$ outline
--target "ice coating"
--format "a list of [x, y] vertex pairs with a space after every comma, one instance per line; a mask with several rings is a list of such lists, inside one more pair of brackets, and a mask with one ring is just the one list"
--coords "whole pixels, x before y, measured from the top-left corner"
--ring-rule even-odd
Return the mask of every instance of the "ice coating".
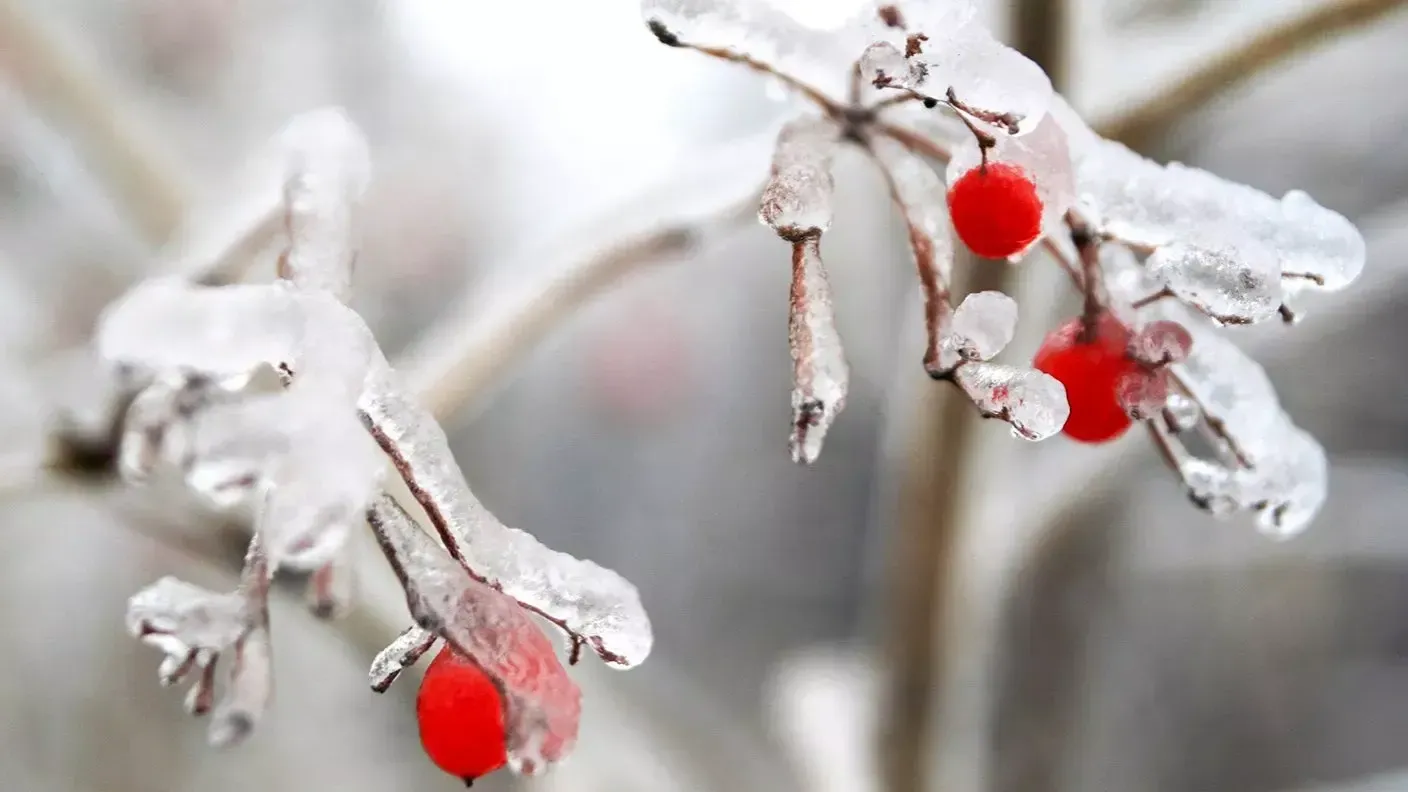
[[367, 144], [360, 131], [339, 108], [324, 108], [295, 117], [280, 135], [287, 152], [287, 170], [284, 192], [286, 226], [290, 245], [280, 262], [280, 275], [306, 290], [323, 290], [343, 300], [351, 293], [351, 265], [356, 256], [355, 208], [366, 189], [370, 176], [370, 160]]
[[1187, 358], [1192, 346], [1192, 335], [1181, 323], [1168, 320], [1160, 320], [1146, 323], [1135, 332], [1130, 339], [1128, 350], [1131, 356], [1149, 366], [1160, 366], [1181, 361]]
[[893, 87], [916, 90], [925, 78], [925, 67], [917, 60], [906, 57], [902, 48], [885, 40], [871, 44], [862, 54], [858, 62], [862, 81], [868, 85], [885, 88]]
[[951, 278], [954, 252], [953, 233], [947, 202], [947, 185], [924, 159], [893, 139], [886, 137], [876, 137], [869, 141], [873, 152], [890, 180], [896, 201], [902, 209], [913, 234], [917, 230], [924, 238], [922, 246], [926, 251], [928, 260], [922, 268], [933, 272], [946, 291]]
[[217, 593], [168, 575], [129, 597], [126, 620], [129, 632], [172, 656], [183, 657], [196, 650], [218, 653], [233, 645], [247, 626], [244, 598], [235, 593]]
[[1193, 341], [1188, 358], [1172, 369], [1209, 419], [1217, 421], [1233, 447], [1226, 449], [1233, 461], [1209, 462], [1202, 459], [1184, 466], [1185, 481], [1196, 499], [1228, 502], [1243, 510], [1256, 511], [1260, 528], [1273, 535], [1289, 536], [1302, 531], [1317, 513], [1325, 497], [1328, 471], [1324, 451], [1312, 437], [1296, 426], [1280, 404], [1273, 387], [1262, 368], [1206, 321], [1177, 305], [1160, 306], [1155, 314], [1180, 322], [1189, 332]]
[[[231, 746], [247, 736], [266, 709], [272, 694], [272, 671], [267, 623], [267, 567], [258, 538], [251, 542], [239, 591], [219, 593], [167, 576], [129, 598], [126, 620], [129, 632], [166, 653], [159, 669], [159, 679], [164, 686], [174, 685], [194, 675], [196, 679], [186, 698], [187, 711], [199, 715], [214, 710], [208, 730], [208, 742], [217, 747]], [[216, 685], [217, 663], [225, 669], [224, 693], [217, 700]]]
[[1169, 386], [1166, 372], [1137, 370], [1126, 374], [1116, 383], [1116, 399], [1119, 404], [1132, 419], [1137, 420], [1149, 419], [1159, 414], [1166, 404], [1169, 394]]
[[[510, 768], [519, 773], [533, 775], [567, 756], [576, 740], [580, 710], [580, 692], [558, 660], [553, 646], [527, 612], [512, 598], [473, 578], [448, 553], [414, 523], [388, 495], [377, 499], [367, 516], [404, 587], [411, 615], [424, 631], [441, 635], [463, 654], [473, 659], [497, 684], [505, 698], [505, 727]], [[408, 642], [424, 641], [421, 635], [402, 636]], [[374, 669], [373, 676], [388, 673], [389, 668]]]
[[1200, 248], [1175, 242], [1161, 246], [1146, 260], [1149, 272], [1164, 283], [1177, 297], [1207, 315], [1224, 323], [1249, 324], [1275, 316], [1282, 304], [1281, 271], [1277, 261], [1255, 246], [1225, 247], [1216, 249]]
[[429, 650], [437, 638], [435, 633], [414, 625], [404, 631], [386, 647], [375, 656], [369, 668], [368, 677], [371, 688], [378, 692], [384, 692], [407, 666], [413, 663]]
[[1059, 432], [1070, 415], [1064, 387], [1060, 382], [1040, 371], [986, 362], [973, 362], [960, 366], [954, 373], [955, 379], [972, 401], [986, 417], [998, 418], [1011, 423], [1013, 435], [1032, 441], [1043, 440]]
[[[1314, 439], [1298, 427], [1282, 407], [1265, 370], [1237, 347], [1211, 319], [1175, 300], [1158, 300], [1125, 318], [1137, 329], [1133, 342], [1144, 346], [1143, 356], [1186, 349], [1187, 359], [1168, 368], [1174, 376], [1163, 413], [1175, 430], [1190, 431], [1200, 425], [1213, 426], [1228, 439], [1217, 459], [1201, 459], [1184, 454], [1179, 461], [1179, 472], [1195, 501], [1214, 513], [1255, 512], [1261, 530], [1275, 536], [1290, 536], [1304, 529], [1317, 513], [1325, 497], [1328, 471], [1324, 451]], [[1126, 305], [1159, 285], [1133, 253], [1121, 246], [1104, 245], [1101, 251], [1101, 264], [1107, 286], [1116, 300]]]
[[849, 383], [849, 369], [835, 319], [828, 278], [820, 253], [818, 236], [810, 236], [794, 244], [789, 317], [789, 344], [793, 367], [791, 454], [796, 463], [811, 464], [819, 457], [826, 434], [845, 405]]
[[1302, 191], [1291, 191], [1279, 200], [1261, 191], [1176, 162], [1163, 167], [1118, 143], [1100, 138], [1058, 97], [1052, 103], [1052, 114], [1065, 130], [1076, 165], [1076, 191], [1112, 237], [1151, 251], [1150, 263], [1162, 283], [1195, 306], [1215, 317], [1237, 322], [1260, 321], [1276, 314], [1285, 293], [1308, 289], [1341, 290], [1362, 272], [1366, 253], [1362, 236], [1345, 217], [1321, 206]]
[[943, 341], [943, 350], [958, 359], [968, 361], [988, 361], [1004, 349], [1014, 337], [1018, 318], [1018, 306], [1012, 298], [998, 291], [984, 291], [968, 295], [955, 312]]
[[150, 370], [200, 371], [215, 377], [247, 374], [262, 364], [276, 366], [293, 358], [293, 344], [304, 318], [293, 293], [264, 285], [240, 285], [217, 288], [196, 288], [175, 279], [155, 279], [139, 285], [107, 307], [100, 317], [96, 337], [97, 350], [102, 359]]
[[[863, 80], [878, 87], [905, 89], [942, 102], [950, 92], [965, 106], [977, 111], [971, 120], [1005, 134], [1025, 135], [1038, 127], [1045, 116], [1054, 92], [1049, 78], [1035, 62], [997, 40], [977, 18], [975, 6], [968, 1], [887, 3], [898, 11], [905, 27], [885, 31], [864, 23], [855, 25], [856, 33], [870, 32], [873, 43], [862, 51], [858, 62]], [[995, 124], [985, 116], [1005, 116], [1004, 123]]]
[[800, 24], [794, 17], [760, 0], [643, 0], [641, 7], [642, 17], [656, 37], [666, 44], [719, 48], [745, 55], [836, 96], [846, 89], [849, 66], [867, 42], [848, 31], [819, 31]]
[[1011, 115], [1017, 120], [1017, 134], [1023, 135], [1037, 128], [1047, 112], [1053, 93], [1049, 77], [1035, 62], [995, 39], [985, 26], [974, 20], [952, 29], [918, 28], [930, 37], [918, 59], [925, 65], [925, 78], [920, 85], [921, 92], [942, 97], [950, 88], [963, 103], [976, 109]]
[[[226, 507], [258, 492], [268, 493], [259, 519], [273, 563], [308, 568], [322, 564], [333, 554], [379, 488], [385, 461], [362, 429], [355, 408], [375, 345], [361, 318], [324, 293], [298, 293], [279, 285], [210, 287], [160, 285], [135, 289], [136, 298], [124, 301], [105, 314], [99, 329], [99, 348], [113, 363], [142, 370], [176, 373], [180, 387], [160, 378], [139, 395], [128, 415], [122, 458], [124, 473], [141, 476], [160, 458], [182, 470], [190, 487]], [[266, 395], [226, 394], [211, 399], [211, 388], [192, 389], [182, 373], [229, 376], [272, 363], [299, 373], [286, 390]], [[204, 309], [204, 322], [192, 313], [192, 306]], [[283, 330], [283, 339], [274, 338], [273, 329]]]
[[891, 138], [881, 136], [870, 140], [870, 150], [887, 178], [893, 198], [906, 222], [910, 244], [923, 295], [926, 331], [925, 368], [933, 375], [952, 367], [958, 361], [952, 352], [945, 358], [942, 348], [942, 333], [952, 311], [949, 292], [954, 256], [953, 232], [947, 202], [947, 187], [928, 162]]
[[[866, 2], [848, 24], [834, 30], [811, 29], [764, 0], [643, 0], [641, 14], [654, 35], [666, 45], [724, 50], [768, 66], [839, 101], [847, 95], [853, 65], [859, 62], [872, 81], [877, 67], [887, 71], [901, 68], [892, 57], [914, 44], [922, 45], [901, 74], [893, 74], [895, 85], [942, 98], [951, 86], [965, 103], [982, 110], [1010, 114], [1019, 120], [1018, 134], [1028, 133], [1041, 121], [1052, 94], [1051, 81], [1035, 63], [998, 41], [977, 19], [975, 4], [966, 0], [935, 2]], [[890, 51], [867, 51], [875, 43], [886, 43]], [[887, 18], [904, 24], [898, 27], [887, 24]]]
[[788, 123], [780, 130], [772, 165], [772, 174], [763, 192], [760, 207], [760, 219], [785, 239], [794, 240], [809, 234], [820, 234], [829, 228], [833, 215], [834, 182], [831, 170], [833, 157], [839, 142], [840, 130], [829, 118], [805, 117]]
[[615, 572], [544, 546], [526, 532], [503, 525], [471, 492], [450, 451], [444, 431], [424, 409], [406, 396], [397, 377], [384, 360], [377, 360], [358, 405], [368, 427], [384, 450], [395, 449], [398, 470], [432, 519], [446, 527], [466, 555], [464, 561], [471, 571], [484, 581], [579, 636], [608, 663], [628, 668], [644, 661], [654, 643], [651, 627], [635, 587]]

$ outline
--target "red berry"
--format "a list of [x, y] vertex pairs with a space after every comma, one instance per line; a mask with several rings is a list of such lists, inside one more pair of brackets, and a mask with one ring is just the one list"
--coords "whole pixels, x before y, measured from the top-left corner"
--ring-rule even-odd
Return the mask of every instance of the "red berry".
[[430, 759], [445, 772], [470, 782], [502, 767], [507, 763], [503, 702], [498, 688], [478, 665], [446, 644], [427, 668], [417, 696], [416, 708], [422, 745]]
[[968, 171], [952, 184], [948, 193], [948, 202], [954, 228], [961, 239], [975, 253], [986, 258], [1005, 258], [1021, 252], [1030, 246], [1040, 235], [1043, 208], [1034, 183], [1024, 170], [1010, 163], [992, 162]]
[[1087, 443], [1101, 443], [1117, 438], [1130, 427], [1132, 420], [1121, 405], [1118, 396], [1122, 380], [1127, 376], [1141, 371], [1138, 363], [1128, 357], [1126, 352], [1130, 336], [1128, 329], [1113, 316], [1105, 314], [1098, 321], [1093, 339], [1083, 339], [1084, 322], [1078, 317], [1052, 331], [1044, 340], [1035, 357], [1033, 366], [1063, 383], [1071, 413], [1062, 431], [1074, 440]]

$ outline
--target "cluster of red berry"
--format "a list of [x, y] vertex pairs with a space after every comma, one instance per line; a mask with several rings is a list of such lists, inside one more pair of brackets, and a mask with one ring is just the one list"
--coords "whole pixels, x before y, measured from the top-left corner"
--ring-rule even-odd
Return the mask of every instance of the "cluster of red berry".
[[[1063, 433], [1080, 442], [1097, 443], [1115, 439], [1129, 428], [1134, 419], [1147, 417], [1167, 395], [1165, 366], [1182, 358], [1188, 347], [1187, 331], [1172, 322], [1157, 322], [1136, 334], [1107, 311], [1094, 317], [1075, 317], [1047, 335], [1034, 359], [1033, 366], [1058, 380], [1065, 386], [1070, 412]], [[507, 761], [503, 697], [497, 686], [475, 662], [445, 645], [427, 669], [416, 700], [420, 736], [426, 753], [439, 768], [468, 782], [504, 767]], [[1020, 167], [1005, 163], [989, 163], [965, 173], [950, 188], [948, 199], [955, 233], [975, 254], [990, 258], [1006, 258], [1026, 250], [1041, 234], [1042, 204], [1032, 180]]]
[[[1150, 417], [1168, 397], [1166, 365], [1182, 360], [1191, 341], [1185, 329], [1173, 322], [1156, 322], [1136, 334], [1110, 313], [1074, 318], [1047, 334], [1032, 364], [1064, 385], [1071, 413], [1062, 431], [1070, 438], [1087, 443], [1107, 442], [1121, 436], [1135, 420]], [[1043, 207], [1034, 182], [1024, 170], [1010, 163], [985, 163], [958, 177], [949, 189], [948, 200], [954, 231], [973, 253], [988, 258], [1007, 258], [1028, 249], [1040, 235]]]

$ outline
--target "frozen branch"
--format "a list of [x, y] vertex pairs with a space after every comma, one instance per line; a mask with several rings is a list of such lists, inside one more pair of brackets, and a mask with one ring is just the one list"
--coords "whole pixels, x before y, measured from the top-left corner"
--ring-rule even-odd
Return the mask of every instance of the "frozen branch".
[[392, 370], [380, 362], [370, 371], [358, 408], [368, 431], [391, 460], [452, 556], [482, 581], [507, 594], [567, 631], [574, 640], [588, 644], [605, 662], [624, 667], [636, 665], [648, 655], [653, 641], [649, 623], [634, 586], [613, 571], [543, 546], [525, 532], [504, 525], [472, 494], [451, 454], [444, 431], [429, 413], [409, 397]]
[[947, 187], [925, 158], [892, 136], [877, 136], [868, 141], [867, 149], [876, 160], [888, 184], [893, 202], [904, 219], [923, 296], [926, 339], [923, 364], [930, 376], [941, 375], [953, 362], [940, 360], [941, 335], [953, 310], [950, 294], [954, 248], [946, 196]]
[[576, 739], [580, 709], [580, 692], [556, 657], [554, 647], [526, 612], [512, 599], [468, 575], [464, 568], [417, 526], [392, 498], [384, 495], [373, 504], [367, 518], [387, 558], [402, 584], [412, 618], [424, 632], [407, 631], [380, 655], [372, 673], [374, 684], [389, 683], [397, 672], [395, 666], [428, 649], [427, 635], [441, 635], [462, 654], [474, 660], [504, 693], [509, 761], [516, 773], [533, 774], [566, 756]]
[[826, 434], [846, 403], [849, 374], [836, 325], [827, 275], [820, 256], [820, 233], [793, 241], [792, 274], [789, 319], [789, 343], [793, 366], [791, 455], [794, 463], [813, 464], [819, 456]]
[[437, 634], [417, 626], [412, 626], [405, 630], [373, 659], [369, 671], [369, 681], [372, 689], [379, 693], [386, 692], [405, 669], [415, 664], [433, 645], [437, 638]]
[[[221, 595], [173, 578], [164, 578], [133, 596], [129, 602], [126, 625], [131, 633], [166, 653], [158, 674], [165, 687], [196, 677], [186, 701], [188, 713], [199, 716], [214, 711], [207, 735], [213, 746], [227, 747], [245, 739], [267, 707], [272, 688], [267, 602], [271, 571], [258, 536], [250, 544], [238, 590]], [[224, 696], [216, 696], [217, 665], [223, 657], [226, 661]]]
[[788, 123], [779, 134], [771, 169], [771, 177], [763, 191], [758, 217], [793, 247], [789, 306], [789, 344], [793, 367], [791, 454], [795, 463], [811, 464], [818, 458], [827, 432], [845, 404], [850, 374], [835, 321], [828, 277], [820, 253], [821, 237], [832, 221], [834, 184], [831, 167], [841, 131], [830, 119], [807, 117]]

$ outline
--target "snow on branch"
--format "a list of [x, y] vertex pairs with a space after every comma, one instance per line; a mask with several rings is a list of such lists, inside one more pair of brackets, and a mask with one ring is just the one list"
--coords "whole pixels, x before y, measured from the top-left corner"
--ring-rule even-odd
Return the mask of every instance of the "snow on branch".
[[831, 169], [841, 130], [827, 118], [805, 117], [785, 125], [779, 134], [769, 181], [764, 188], [758, 217], [793, 247], [789, 319], [789, 343], [793, 366], [791, 454], [795, 462], [809, 464], [816, 461], [829, 428], [844, 407], [849, 383], [849, 370], [835, 322], [828, 276], [821, 257], [820, 241], [832, 222], [834, 185]]
[[[270, 575], [284, 567], [312, 570], [309, 593], [315, 611], [328, 615], [348, 605], [348, 536], [369, 520], [406, 589], [413, 616], [428, 634], [409, 633], [378, 657], [373, 682], [382, 690], [440, 634], [485, 669], [507, 697], [510, 762], [518, 772], [533, 773], [566, 755], [576, 735], [577, 693], [530, 614], [540, 614], [569, 633], [574, 661], [583, 645], [623, 668], [642, 662], [651, 648], [651, 628], [634, 587], [614, 572], [551, 550], [525, 532], [503, 526], [470, 492], [439, 425], [403, 389], [362, 318], [345, 305], [355, 255], [354, 210], [366, 184], [367, 150], [359, 132], [340, 111], [322, 110], [297, 118], [284, 134], [289, 164], [284, 194], [288, 243], [275, 284], [203, 286], [172, 276], [141, 283], [103, 312], [95, 344], [101, 354], [138, 392], [127, 415], [120, 453], [124, 475], [135, 481], [170, 470], [220, 508], [250, 502], [258, 512], [245, 582], [236, 594], [220, 595], [168, 578], [135, 596], [129, 618], [134, 630], [168, 650], [163, 679], [201, 670], [192, 708], [209, 709], [215, 659], [232, 651], [230, 684], [211, 731], [214, 743], [229, 744], [251, 729], [271, 689], [264, 600]], [[388, 455], [445, 545], [441, 549], [380, 491]]]
[[[1140, 420], [1150, 426], [1156, 445], [1179, 471], [1197, 504], [1218, 513], [1254, 511], [1265, 530], [1286, 535], [1305, 527], [1324, 499], [1325, 452], [1286, 416], [1262, 371], [1219, 333], [1219, 325], [1294, 319], [1293, 299], [1304, 290], [1339, 290], [1357, 278], [1365, 263], [1364, 239], [1347, 219], [1297, 190], [1278, 198], [1186, 165], [1156, 163], [1094, 133], [1061, 98], [1035, 64], [1002, 44], [980, 23], [970, 0], [868, 2], [851, 22], [827, 32], [805, 28], [761, 0], [643, 0], [646, 25], [662, 43], [750, 67], [782, 82], [822, 113], [790, 123], [780, 138], [762, 218], [795, 247], [791, 329], [795, 366], [794, 458], [810, 463], [821, 446], [795, 443], [829, 427], [837, 412], [817, 396], [819, 381], [839, 401], [834, 383], [814, 374], [841, 364], [817, 357], [815, 338], [835, 339], [831, 301], [820, 264], [819, 237], [831, 221], [829, 161], [836, 145], [855, 145], [869, 153], [886, 177], [894, 203], [906, 222], [925, 308], [924, 368], [932, 377], [957, 384], [985, 416], [1009, 420], [1017, 435], [1037, 440], [1061, 431], [1085, 442], [1109, 441]], [[1016, 263], [1037, 246], [1052, 255], [1085, 299], [1081, 315], [1050, 333], [1031, 370], [990, 362], [1011, 337], [1018, 313], [1011, 300], [999, 294], [971, 295], [955, 309], [951, 283], [955, 235], [977, 254]], [[1181, 435], [1197, 432], [1215, 458], [1196, 458]], [[935, 162], [948, 166], [943, 180], [932, 170]]]

